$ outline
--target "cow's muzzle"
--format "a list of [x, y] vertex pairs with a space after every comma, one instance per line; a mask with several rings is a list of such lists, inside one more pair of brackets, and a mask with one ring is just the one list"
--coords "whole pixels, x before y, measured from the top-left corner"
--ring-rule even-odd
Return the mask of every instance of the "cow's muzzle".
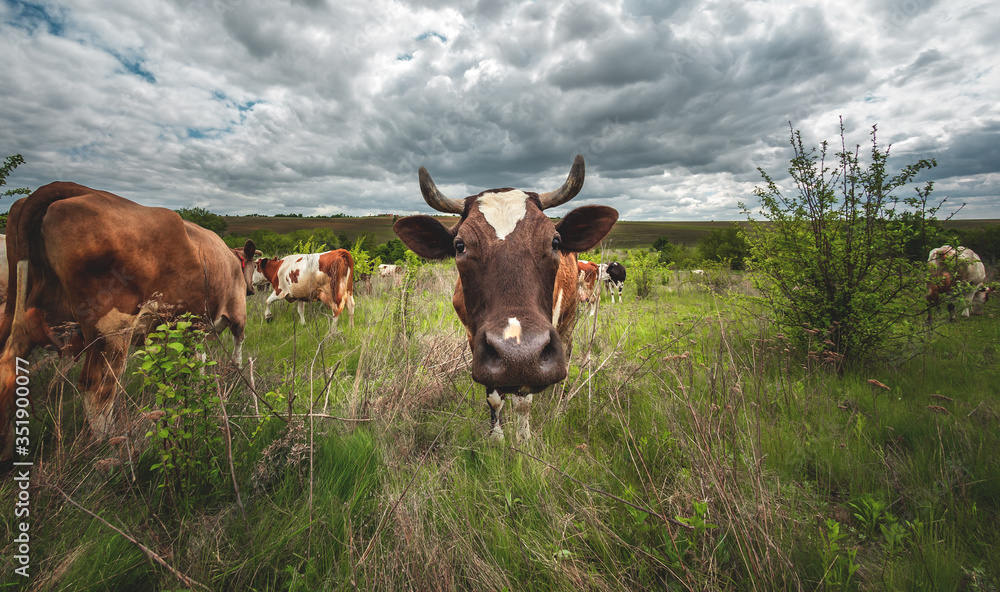
[[527, 388], [531, 392], [538, 392], [547, 386], [565, 379], [567, 374], [565, 350], [555, 329], [550, 326], [533, 330], [522, 330], [518, 338], [506, 336], [503, 330], [480, 330], [474, 339], [472, 374], [474, 380], [489, 387], [504, 390]]

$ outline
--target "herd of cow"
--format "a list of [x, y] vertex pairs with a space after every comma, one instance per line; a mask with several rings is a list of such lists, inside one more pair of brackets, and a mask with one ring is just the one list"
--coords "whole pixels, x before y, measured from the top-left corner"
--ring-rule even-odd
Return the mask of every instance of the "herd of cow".
[[[171, 210], [142, 206], [113, 194], [62, 181], [42, 187], [10, 208], [0, 279], [6, 281], [6, 300], [0, 322], [0, 440], [7, 444], [0, 458], [10, 459], [17, 363], [38, 346], [56, 351], [61, 356], [85, 356], [78, 386], [93, 435], [103, 437], [112, 427], [112, 406], [129, 347], [142, 341], [148, 331], [164, 319], [186, 312], [197, 314], [215, 334], [228, 327], [233, 337], [233, 361], [240, 366], [246, 322], [246, 297], [255, 293], [255, 284], [272, 286], [264, 317], [271, 320], [270, 303], [280, 299], [297, 303], [301, 323], [305, 302], [319, 300], [332, 310], [332, 331], [344, 309], [354, 324], [354, 263], [348, 250], [293, 255], [278, 259], [262, 258], [250, 239], [239, 249], [228, 248], [218, 235], [182, 219]], [[556, 190], [539, 193], [510, 188], [494, 189], [460, 199], [448, 198], [439, 191], [425, 168], [419, 169], [419, 185], [425, 202], [438, 211], [462, 216], [450, 229], [431, 216], [408, 216], [395, 222], [394, 231], [413, 252], [428, 259], [454, 258], [459, 275], [451, 301], [466, 331], [472, 355], [472, 378], [484, 386], [491, 415], [490, 434], [503, 438], [501, 411], [507, 401], [516, 414], [517, 439], [529, 438], [532, 395], [566, 378], [578, 303], [597, 304], [599, 282], [621, 301], [626, 269], [619, 263], [595, 264], [576, 257], [601, 242], [618, 219], [618, 211], [602, 205], [576, 207], [555, 224], [543, 211], [566, 203], [579, 193], [584, 183], [584, 161], [577, 155], [566, 182]], [[945, 246], [932, 252], [928, 303], [936, 305], [941, 295], [960, 285], [969, 286], [968, 301], [986, 299], [984, 266], [971, 250]], [[378, 273], [392, 276], [398, 269], [386, 265]]]

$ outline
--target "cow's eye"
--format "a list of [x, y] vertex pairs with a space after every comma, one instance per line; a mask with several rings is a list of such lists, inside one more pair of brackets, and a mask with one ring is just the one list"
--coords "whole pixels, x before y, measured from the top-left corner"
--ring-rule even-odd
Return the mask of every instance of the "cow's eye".
[[454, 241], [454, 247], [457, 254], [461, 254], [466, 251], [466, 247], [464, 241], [457, 237]]
[[552, 249], [555, 250], [560, 250], [561, 248], [561, 240], [560, 236], [557, 235], [553, 238], [552, 243]]

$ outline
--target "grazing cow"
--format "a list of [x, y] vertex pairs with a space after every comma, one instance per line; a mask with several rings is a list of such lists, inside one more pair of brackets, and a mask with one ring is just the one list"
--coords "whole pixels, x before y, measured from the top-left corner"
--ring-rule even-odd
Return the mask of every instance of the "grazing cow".
[[601, 293], [595, 289], [599, 273], [600, 266], [586, 260], [577, 261], [578, 277], [579, 300], [595, 306]]
[[305, 303], [320, 300], [331, 309], [333, 315], [330, 331], [334, 331], [340, 315], [346, 307], [352, 328], [355, 305], [353, 296], [354, 284], [353, 279], [354, 263], [349, 251], [342, 248], [322, 253], [290, 255], [280, 259], [259, 258], [255, 267], [267, 280], [274, 289], [266, 301], [265, 318], [269, 323], [272, 319], [270, 308], [272, 302], [283, 299], [289, 302], [296, 302], [301, 323], [305, 325], [304, 309]]
[[623, 292], [624, 282], [626, 278], [626, 270], [624, 266], [616, 261], [609, 264], [602, 264], [600, 268], [600, 279], [607, 288], [611, 297], [611, 303], [615, 302], [615, 292], [617, 289], [618, 299], [619, 302], [623, 302]]
[[471, 378], [485, 386], [491, 414], [491, 434], [502, 439], [501, 412], [507, 395], [518, 418], [517, 437], [522, 440], [530, 437], [530, 406], [533, 394], [567, 377], [578, 297], [576, 253], [588, 250], [601, 241], [617, 220], [618, 211], [606, 206], [588, 205], [573, 210], [555, 225], [543, 211], [569, 201], [579, 193], [584, 181], [584, 157], [577, 156], [566, 182], [557, 190], [538, 194], [509, 188], [489, 190], [463, 199], [448, 198], [439, 191], [425, 168], [419, 170], [420, 189], [426, 202], [437, 211], [462, 215], [459, 221], [449, 229], [430, 216], [414, 216], [398, 219], [393, 229], [408, 247], [422, 257], [433, 259], [454, 257], [459, 274], [452, 303], [466, 330], [473, 357]]
[[395, 275], [401, 272], [399, 266], [392, 264], [380, 264], [378, 268], [378, 274], [381, 276], [390, 276]]
[[[246, 319], [246, 296], [253, 293], [251, 279], [254, 244], [248, 240], [242, 250], [231, 249], [213, 232], [186, 221], [168, 209], [142, 206], [119, 196], [72, 183], [50, 183], [12, 205], [9, 216], [7, 260], [12, 274], [7, 290], [6, 315], [0, 329], [0, 434], [9, 446], [15, 387], [20, 391], [24, 365], [17, 363], [39, 345], [54, 349], [62, 355], [87, 355], [78, 381], [86, 415], [95, 436], [102, 436], [109, 430], [117, 380], [125, 366], [128, 345], [142, 343], [145, 334], [163, 318], [187, 312], [202, 316], [217, 332], [229, 327], [235, 343], [234, 358], [239, 363]], [[58, 333], [68, 325], [71, 339], [64, 341]]]
[[[928, 322], [932, 321], [932, 311], [939, 305], [941, 297], [957, 287], [963, 291], [959, 294], [967, 301], [962, 314], [967, 317], [970, 315], [970, 308], [974, 302], [985, 303], [992, 289], [983, 286], [986, 276], [985, 267], [979, 257], [970, 248], [945, 246], [931, 250], [928, 259], [928, 265], [930, 269], [927, 300], [928, 304]], [[949, 319], [954, 320], [954, 304], [948, 302]], [[965, 287], [958, 285], [964, 283]]]

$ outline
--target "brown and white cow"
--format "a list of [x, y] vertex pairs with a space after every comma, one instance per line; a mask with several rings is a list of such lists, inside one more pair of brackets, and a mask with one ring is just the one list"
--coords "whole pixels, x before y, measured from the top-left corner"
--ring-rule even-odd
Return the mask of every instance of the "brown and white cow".
[[[201, 316], [219, 332], [228, 326], [235, 341], [234, 357], [239, 363], [246, 319], [246, 296], [254, 292], [251, 284], [253, 241], [248, 241], [242, 250], [230, 249], [215, 233], [186, 221], [169, 209], [142, 206], [116, 195], [61, 181], [47, 185], [11, 205], [7, 228], [9, 279], [5, 318], [0, 326], [0, 441], [9, 441], [15, 389], [19, 384], [16, 362], [40, 345], [58, 350], [61, 355], [87, 354], [79, 379], [85, 411], [94, 435], [101, 436], [109, 429], [118, 376], [124, 368], [129, 344], [141, 343], [145, 334], [162, 318], [188, 312]], [[68, 325], [71, 340], [63, 340], [58, 333]]]
[[[940, 303], [941, 297], [949, 293], [957, 287], [961, 290], [960, 295], [966, 301], [962, 315], [966, 317], [970, 316], [970, 308], [974, 302], [985, 303], [992, 289], [984, 286], [986, 275], [985, 267], [978, 255], [970, 249], [963, 247], [953, 247], [949, 245], [944, 245], [931, 251], [928, 258], [930, 273], [927, 298], [928, 306], [928, 322], [932, 321], [932, 312]], [[955, 304], [949, 301], [948, 306], [950, 320], [955, 320]]]
[[591, 304], [596, 304], [600, 296], [600, 292], [596, 289], [600, 266], [584, 259], [577, 261], [579, 300]]
[[322, 253], [290, 255], [280, 259], [259, 259], [256, 264], [257, 271], [267, 279], [273, 289], [266, 302], [265, 318], [269, 323], [272, 319], [270, 304], [277, 300], [296, 302], [301, 323], [305, 326], [304, 303], [319, 300], [331, 308], [333, 315], [330, 331], [334, 331], [341, 313], [347, 309], [352, 328], [355, 305], [353, 294], [354, 285], [353, 281], [354, 263], [349, 251], [342, 248]]
[[530, 438], [530, 405], [534, 394], [567, 377], [578, 298], [576, 253], [588, 250], [602, 240], [617, 220], [618, 211], [606, 206], [589, 205], [572, 210], [556, 225], [543, 212], [576, 197], [584, 182], [584, 158], [577, 155], [567, 181], [559, 189], [539, 194], [510, 188], [494, 189], [461, 199], [449, 199], [438, 190], [425, 168], [419, 170], [420, 188], [425, 201], [437, 211], [462, 215], [458, 223], [449, 229], [430, 216], [411, 216], [397, 220], [393, 229], [408, 247], [422, 257], [433, 259], [454, 257], [459, 274], [453, 297], [453, 306], [466, 329], [473, 356], [472, 378], [485, 386], [491, 413], [491, 434], [502, 439], [501, 412], [507, 395], [518, 418], [517, 435], [520, 440]]

